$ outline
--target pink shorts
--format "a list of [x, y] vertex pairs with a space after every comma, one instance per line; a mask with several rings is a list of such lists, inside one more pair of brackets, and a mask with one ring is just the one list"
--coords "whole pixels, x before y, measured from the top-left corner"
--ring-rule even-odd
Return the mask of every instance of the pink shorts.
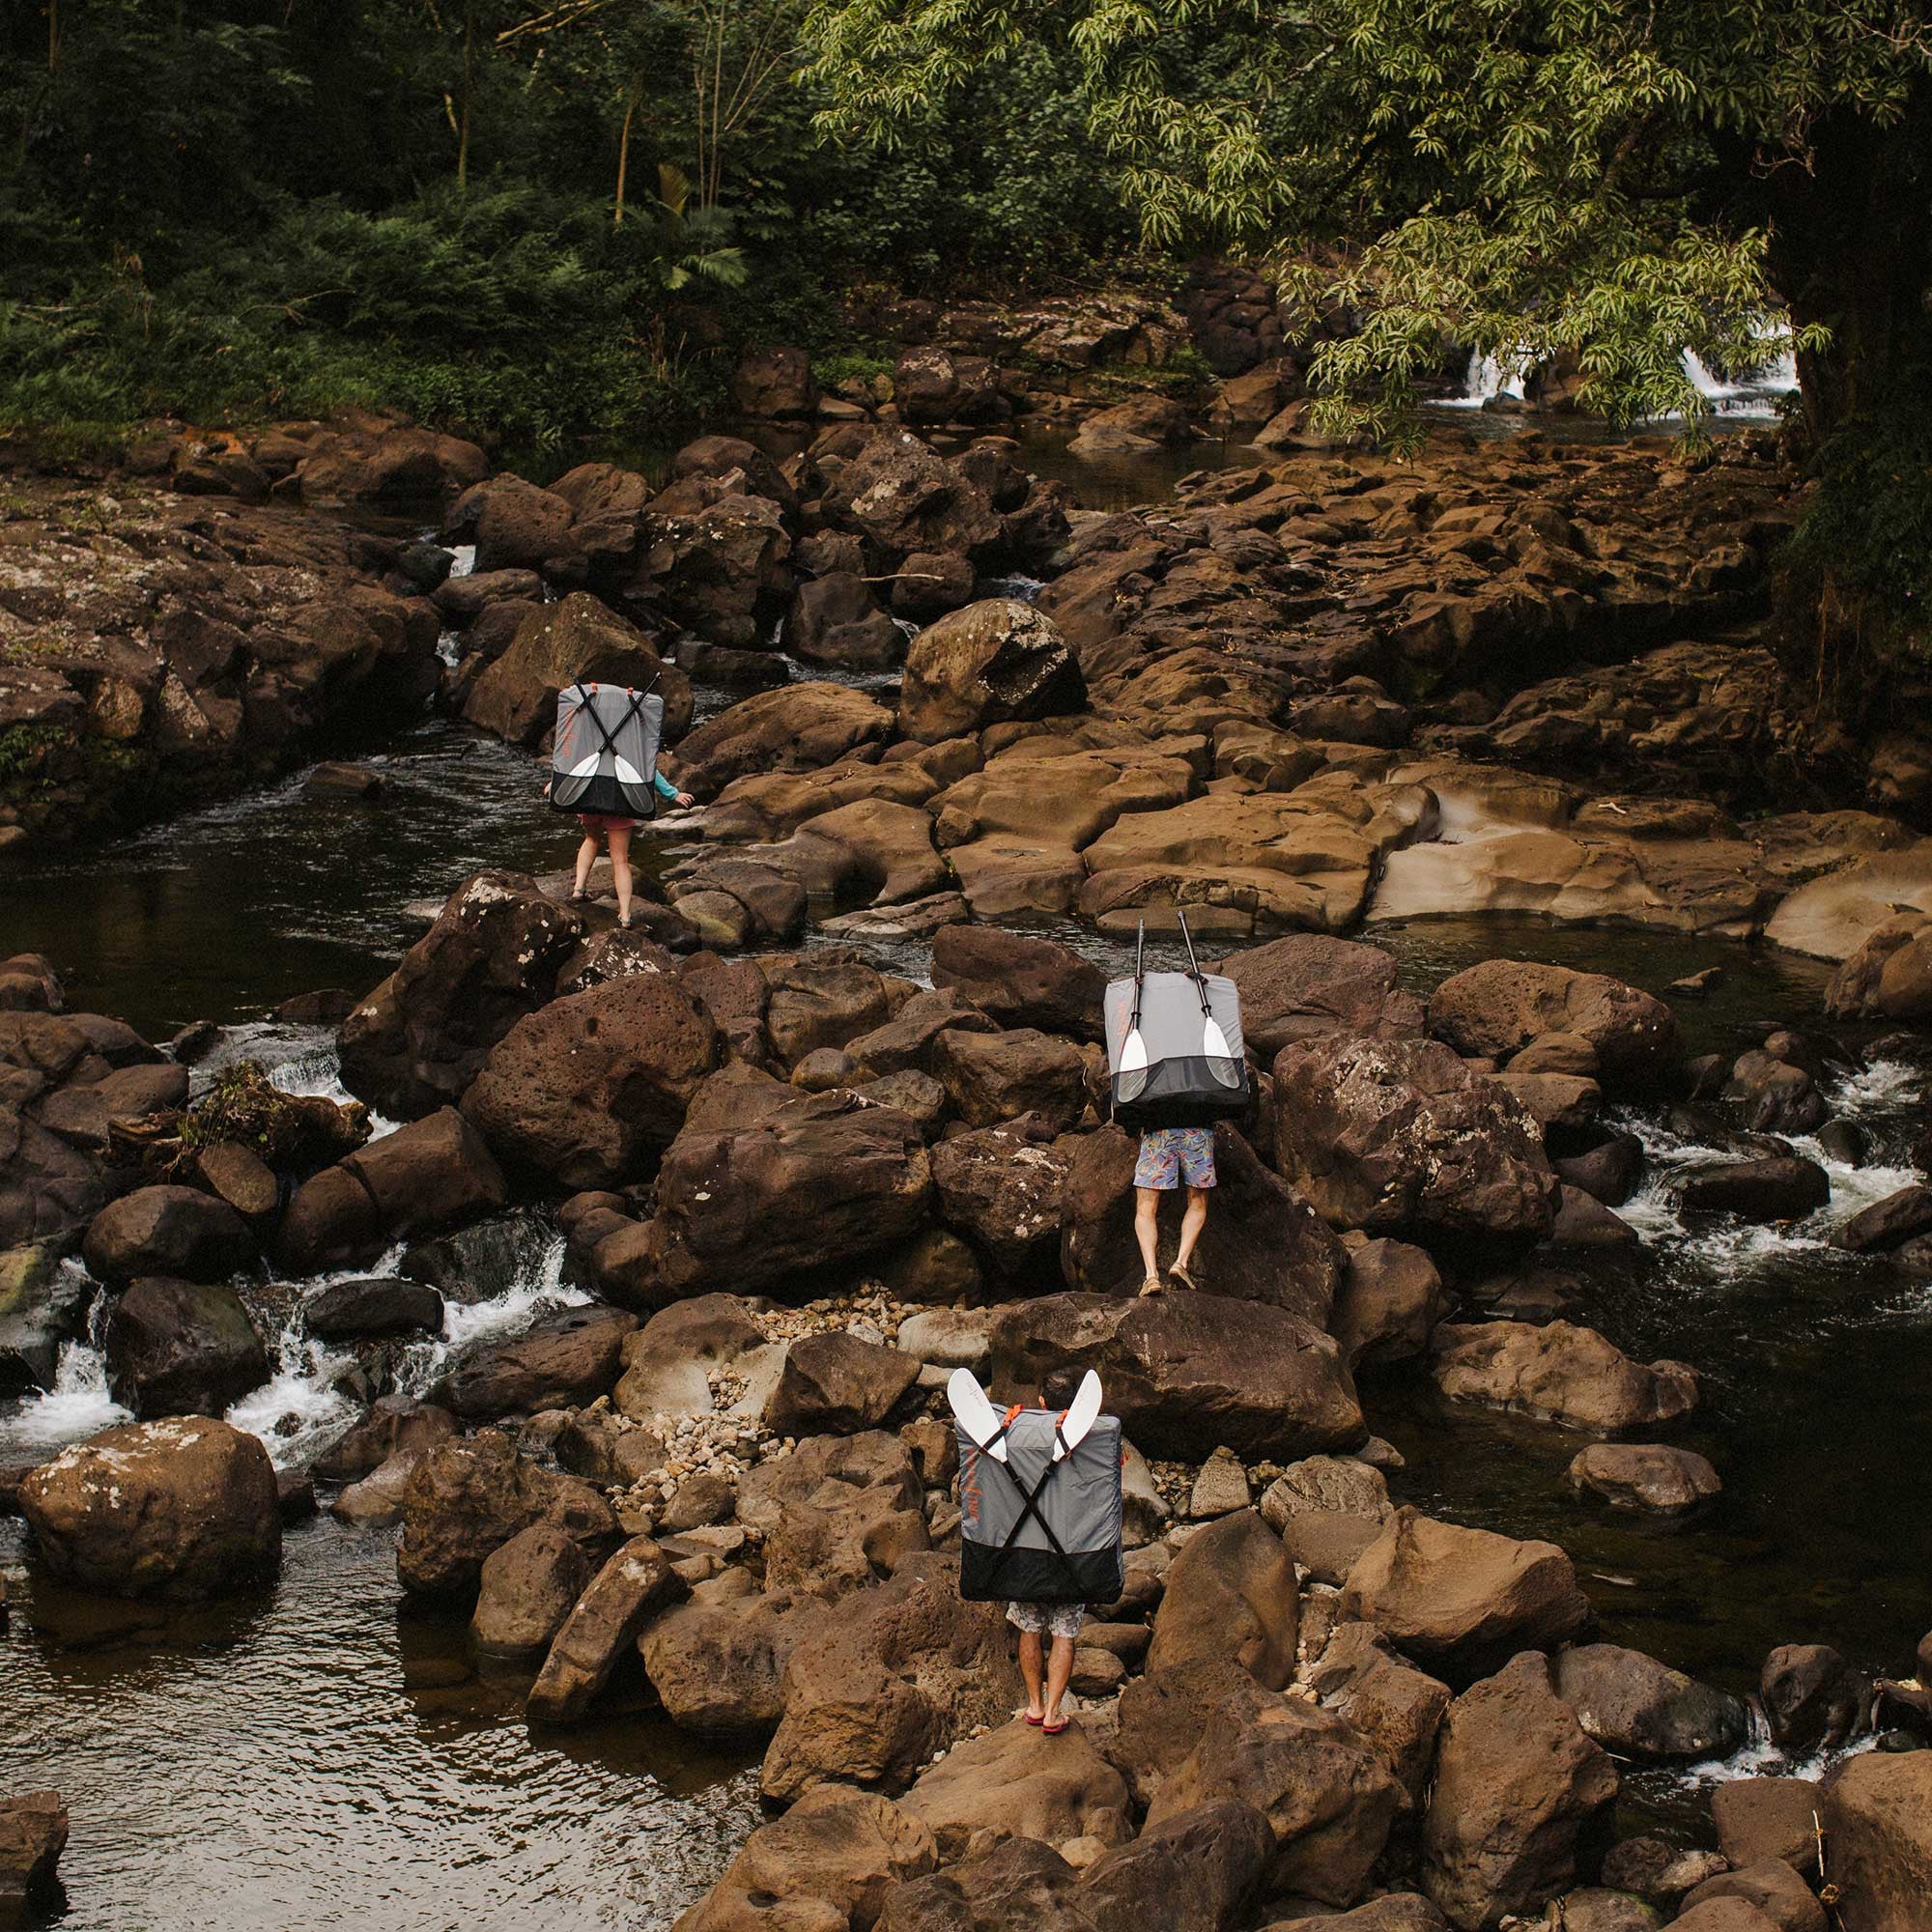
[[589, 813], [578, 813], [578, 820], [587, 831], [608, 833], [618, 830], [629, 831], [634, 830], [638, 820], [628, 816]]

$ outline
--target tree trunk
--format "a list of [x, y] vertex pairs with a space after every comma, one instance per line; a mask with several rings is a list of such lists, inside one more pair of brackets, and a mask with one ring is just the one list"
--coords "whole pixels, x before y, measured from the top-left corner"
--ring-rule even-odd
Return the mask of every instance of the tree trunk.
[[47, 25], [47, 67], [50, 73], [58, 69], [60, 43], [60, 30], [59, 0], [46, 0]]
[[640, 73], [634, 78], [628, 94], [620, 137], [620, 146], [616, 181], [613, 227], [621, 227], [625, 213], [629, 152], [635, 113], [639, 101], [644, 79]]
[[457, 184], [460, 192], [467, 192], [467, 179], [474, 68], [474, 12], [470, 9], [466, 11], [465, 23], [463, 88], [460, 118]]

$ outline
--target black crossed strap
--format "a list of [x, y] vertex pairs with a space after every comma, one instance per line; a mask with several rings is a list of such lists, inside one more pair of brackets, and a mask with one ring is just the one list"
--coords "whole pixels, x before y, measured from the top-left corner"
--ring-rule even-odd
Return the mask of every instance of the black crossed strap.
[[[1006, 1421], [980, 1448], [985, 1460], [1000, 1467], [1022, 1499], [1022, 1509], [1006, 1540], [998, 1548], [985, 1584], [990, 1593], [1007, 1558], [1015, 1547], [1016, 1540], [1030, 1517], [1036, 1522], [1077, 1590], [1081, 1580], [1070, 1557], [1038, 1508], [1038, 1500], [1063, 1459], [1050, 1454], [1042, 1472], [1030, 1491], [1024, 1489], [1009, 1463], [991, 1455], [994, 1445], [1008, 1435], [1011, 1422]], [[1067, 1450], [1061, 1428], [1063, 1418], [1056, 1420], [1054, 1434], [1055, 1448]]]
[[[587, 708], [590, 722], [602, 740], [599, 753], [600, 759], [606, 753], [616, 755], [616, 737], [640, 713], [644, 700], [658, 682], [655, 675], [641, 692], [626, 687], [630, 701], [626, 712], [612, 729], [607, 729], [593, 705]], [[585, 690], [594, 697], [598, 687], [595, 683], [579, 687]]]

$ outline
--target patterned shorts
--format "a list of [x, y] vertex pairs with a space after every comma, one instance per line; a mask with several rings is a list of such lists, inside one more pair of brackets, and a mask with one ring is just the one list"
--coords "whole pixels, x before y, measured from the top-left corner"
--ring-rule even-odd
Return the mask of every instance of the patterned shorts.
[[1172, 1189], [1184, 1182], [1188, 1187], [1207, 1188], [1216, 1185], [1213, 1130], [1206, 1126], [1154, 1128], [1142, 1133], [1133, 1185], [1140, 1188]]
[[1070, 1638], [1077, 1636], [1085, 1614], [1085, 1606], [1078, 1604], [1045, 1604], [1009, 1602], [1007, 1612], [1008, 1620], [1023, 1632]]

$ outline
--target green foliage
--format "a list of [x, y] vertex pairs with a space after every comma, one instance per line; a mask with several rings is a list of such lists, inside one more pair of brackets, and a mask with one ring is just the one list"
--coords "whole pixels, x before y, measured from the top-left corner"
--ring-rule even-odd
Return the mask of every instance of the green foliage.
[[36, 779], [51, 755], [72, 742], [71, 734], [58, 724], [14, 724], [0, 734], [0, 786], [16, 789]]

